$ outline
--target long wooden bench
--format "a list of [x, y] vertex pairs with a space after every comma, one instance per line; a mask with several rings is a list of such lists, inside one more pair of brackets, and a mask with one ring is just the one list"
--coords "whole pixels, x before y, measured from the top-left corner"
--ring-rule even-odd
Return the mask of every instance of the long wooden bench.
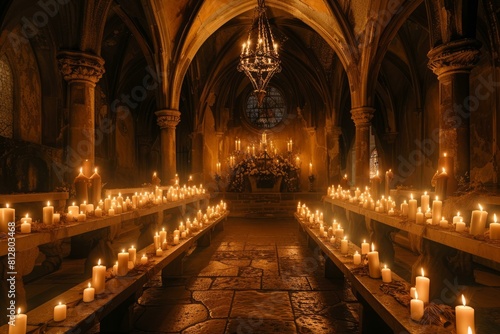
[[[182, 269], [182, 260], [192, 247], [209, 245], [213, 233], [217, 230], [223, 229], [223, 225], [229, 213], [225, 213], [203, 225], [201, 229], [191, 236], [183, 240], [177, 245], [169, 244], [168, 249], [163, 251], [163, 255], [158, 257], [153, 255], [154, 248], [152, 244], [137, 253], [138, 258], [144, 253], [150, 253], [148, 264], [136, 266], [127, 276], [110, 278], [106, 281], [105, 292], [97, 296], [95, 300], [89, 303], [83, 303], [82, 298], [83, 289], [87, 287], [89, 279], [61, 294], [27, 313], [28, 321], [28, 331], [38, 331], [46, 333], [83, 333], [100, 323], [100, 332], [128, 332], [127, 316], [130, 305], [142, 294], [143, 285], [162, 270], [162, 276], [178, 275]], [[60, 302], [64, 302], [68, 307], [66, 320], [59, 322], [53, 322], [53, 309]], [[8, 333], [8, 324], [0, 327], [0, 334]]]
[[[361, 324], [363, 333], [388, 333], [388, 330], [398, 334], [405, 333], [453, 333], [452, 329], [446, 329], [438, 326], [430, 325], [421, 325], [411, 320], [409, 309], [402, 305], [393, 297], [382, 292], [380, 288], [382, 283], [382, 279], [374, 279], [366, 276], [354, 274], [352, 270], [360, 266], [354, 265], [352, 255], [356, 250], [361, 254], [361, 249], [352, 243], [349, 243], [349, 255], [344, 255], [332, 244], [324, 238], [319, 236], [319, 229], [312, 229], [295, 213], [295, 218], [299, 225], [300, 230], [305, 233], [308, 239], [309, 246], [313, 248], [318, 248], [325, 258], [325, 273], [328, 278], [346, 278], [350, 283], [353, 291], [360, 302], [363, 306]], [[393, 272], [392, 277], [393, 281], [397, 281], [404, 282], [404, 280]]]

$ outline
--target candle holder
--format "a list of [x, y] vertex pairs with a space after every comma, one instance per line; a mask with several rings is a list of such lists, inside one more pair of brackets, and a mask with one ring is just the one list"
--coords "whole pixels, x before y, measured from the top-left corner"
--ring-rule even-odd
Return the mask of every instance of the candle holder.
[[308, 178], [309, 180], [309, 192], [313, 192], [314, 190], [313, 184], [314, 184], [315, 177], [312, 173], [311, 176], [310, 174]]

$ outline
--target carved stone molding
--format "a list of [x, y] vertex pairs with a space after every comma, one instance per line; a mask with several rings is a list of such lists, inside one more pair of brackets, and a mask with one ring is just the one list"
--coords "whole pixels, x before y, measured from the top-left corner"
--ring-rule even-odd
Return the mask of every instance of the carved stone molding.
[[435, 74], [439, 76], [447, 72], [458, 71], [469, 71], [478, 63], [480, 56], [480, 51], [481, 43], [474, 39], [464, 39], [456, 41], [450, 42], [431, 49], [428, 54], [429, 61], [428, 66]]
[[175, 110], [162, 110], [154, 112], [157, 116], [157, 122], [158, 126], [162, 129], [175, 129], [178, 124], [179, 124], [180, 120], [181, 113], [179, 111]]
[[358, 107], [360, 108], [355, 108], [351, 110], [351, 117], [354, 122], [356, 127], [367, 127], [371, 125], [371, 120], [373, 117], [375, 110], [374, 108], [368, 107]]
[[87, 81], [95, 85], [100, 79], [105, 72], [104, 65], [105, 61], [101, 57], [80, 51], [62, 51], [57, 56], [59, 65], [59, 69], [65, 80], [69, 82], [78, 80]]

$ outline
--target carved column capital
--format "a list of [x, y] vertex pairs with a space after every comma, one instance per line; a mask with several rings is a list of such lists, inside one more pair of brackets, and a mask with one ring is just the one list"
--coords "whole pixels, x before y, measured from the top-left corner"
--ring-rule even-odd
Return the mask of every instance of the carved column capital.
[[69, 82], [76, 81], [85, 81], [95, 85], [100, 79], [105, 72], [104, 65], [105, 61], [101, 57], [80, 51], [61, 51], [57, 56], [59, 69], [65, 80]]
[[179, 124], [180, 120], [181, 113], [179, 111], [175, 110], [161, 110], [154, 112], [157, 116], [157, 122], [158, 126], [162, 129], [175, 129], [178, 124]]
[[460, 40], [454, 41], [435, 47], [428, 52], [428, 57], [429, 59], [428, 66], [438, 77], [446, 73], [460, 71], [470, 72], [471, 69], [478, 63], [480, 56], [480, 51], [481, 43], [474, 39], [462, 39]]
[[356, 127], [369, 127], [371, 124], [371, 120], [373, 117], [375, 110], [374, 108], [370, 107], [361, 107], [357, 108], [351, 109], [351, 117], [354, 122]]

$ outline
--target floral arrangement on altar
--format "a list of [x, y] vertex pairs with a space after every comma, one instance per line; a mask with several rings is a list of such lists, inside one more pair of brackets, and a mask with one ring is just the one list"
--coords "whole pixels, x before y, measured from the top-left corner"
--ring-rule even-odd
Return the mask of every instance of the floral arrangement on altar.
[[272, 158], [265, 152], [259, 156], [247, 155], [240, 161], [234, 164], [230, 169], [229, 182], [227, 187], [227, 191], [234, 192], [241, 192], [248, 191], [250, 187], [248, 177], [253, 176], [259, 179], [261, 182], [273, 184], [281, 177], [281, 191], [294, 192], [299, 191], [299, 173], [300, 167], [293, 163], [288, 159], [276, 153]]

